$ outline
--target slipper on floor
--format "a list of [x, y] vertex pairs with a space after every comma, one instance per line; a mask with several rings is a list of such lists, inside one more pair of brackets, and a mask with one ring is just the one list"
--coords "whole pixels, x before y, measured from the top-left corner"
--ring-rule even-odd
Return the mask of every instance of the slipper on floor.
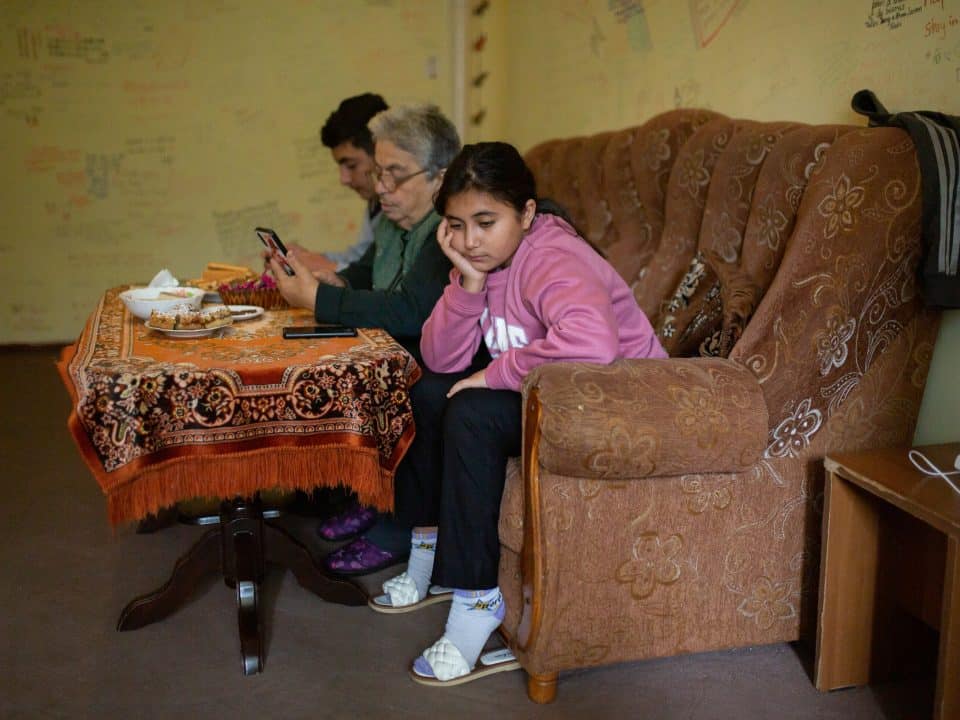
[[353, 539], [370, 529], [376, 521], [376, 512], [373, 508], [364, 506], [354, 503], [344, 511], [322, 522], [318, 528], [318, 534], [324, 539], [330, 541], [341, 541]]
[[411, 603], [397, 606], [393, 605], [389, 593], [373, 597], [368, 600], [369, 607], [377, 612], [387, 614], [399, 614], [411, 612], [436, 603], [452, 601], [453, 589], [436, 585], [431, 585], [428, 590], [427, 596], [421, 600]]
[[[417, 683], [433, 687], [445, 687], [458, 685], [470, 682], [498, 673], [520, 669], [521, 665], [509, 649], [503, 648], [481, 654], [475, 667], [471, 670], [466, 666], [466, 662], [455, 646], [443, 637], [425, 652], [424, 657], [429, 653], [433, 657], [435, 662], [445, 662], [445, 672], [439, 673], [448, 679], [441, 679], [435, 675], [424, 674], [418, 669], [416, 660], [410, 666], [409, 673], [412, 679]], [[438, 656], [446, 657], [438, 661]]]
[[409, 556], [409, 551], [402, 553], [395, 553], [381, 548], [362, 536], [352, 542], [332, 552], [324, 558], [323, 565], [331, 574], [343, 576], [356, 576], [369, 574], [406, 561]]

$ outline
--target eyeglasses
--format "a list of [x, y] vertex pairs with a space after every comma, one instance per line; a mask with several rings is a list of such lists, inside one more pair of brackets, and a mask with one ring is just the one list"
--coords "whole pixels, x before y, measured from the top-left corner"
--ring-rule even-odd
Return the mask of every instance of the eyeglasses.
[[396, 177], [391, 170], [382, 168], [374, 165], [374, 169], [369, 173], [375, 182], [380, 182], [387, 192], [393, 192], [398, 188], [413, 178], [429, 171], [426, 168], [401, 177]]

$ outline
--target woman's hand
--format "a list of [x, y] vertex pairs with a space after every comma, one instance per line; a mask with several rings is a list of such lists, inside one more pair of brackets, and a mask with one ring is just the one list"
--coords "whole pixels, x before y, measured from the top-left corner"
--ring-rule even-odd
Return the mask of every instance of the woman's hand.
[[305, 265], [299, 259], [296, 253], [288, 252], [286, 259], [288, 263], [294, 270], [296, 274], [292, 276], [287, 275], [276, 257], [270, 255], [268, 262], [281, 294], [291, 306], [313, 310], [315, 306], [317, 289], [319, 282]]
[[462, 277], [462, 287], [470, 292], [481, 292], [485, 286], [486, 272], [476, 270], [465, 256], [452, 246], [452, 242], [454, 234], [449, 225], [448, 220], [444, 217], [439, 225], [437, 231], [437, 239], [441, 249], [451, 262], [459, 271]]
[[328, 269], [324, 269], [322, 270], [312, 270], [311, 273], [316, 280], [323, 284], [331, 285], [337, 287], [346, 287], [346, 282], [332, 270]]
[[481, 369], [469, 376], [458, 381], [451, 387], [446, 396], [448, 399], [461, 390], [472, 388], [488, 388], [485, 378], [485, 370]]
[[[309, 271], [316, 276], [318, 272], [330, 271], [332, 274], [336, 269], [337, 264], [322, 254], [310, 251], [297, 244], [292, 244], [287, 248], [288, 254], [296, 254]], [[270, 259], [274, 255], [274, 251], [268, 248], [263, 248], [260, 253], [264, 264], [265, 269], [270, 269]]]
[[316, 273], [323, 271], [328, 271], [332, 273], [336, 270], [337, 263], [331, 260], [324, 254], [311, 251], [295, 243], [287, 245], [289, 252], [297, 255], [300, 260], [316, 277]]

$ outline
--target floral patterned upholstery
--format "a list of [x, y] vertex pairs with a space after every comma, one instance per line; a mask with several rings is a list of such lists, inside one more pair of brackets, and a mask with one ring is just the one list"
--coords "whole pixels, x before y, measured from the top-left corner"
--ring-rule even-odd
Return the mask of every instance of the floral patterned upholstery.
[[[707, 338], [719, 356], [621, 361], [607, 367], [565, 362], [540, 368], [525, 379], [525, 456], [510, 463], [501, 509], [501, 586], [506, 602], [505, 632], [530, 678], [531, 696], [549, 700], [558, 671], [616, 662], [806, 638], [815, 618], [824, 454], [911, 442], [940, 316], [923, 308], [915, 285], [920, 254], [920, 178], [913, 144], [902, 130], [741, 121], [689, 110], [667, 113], [637, 128], [544, 144], [529, 152], [540, 185], [574, 210], [573, 215], [634, 288], [638, 301], [662, 329], [672, 312], [685, 329], [695, 316], [669, 304], [680, 296], [712, 314], [693, 354]], [[684, 276], [696, 256], [701, 266], [696, 282]]]

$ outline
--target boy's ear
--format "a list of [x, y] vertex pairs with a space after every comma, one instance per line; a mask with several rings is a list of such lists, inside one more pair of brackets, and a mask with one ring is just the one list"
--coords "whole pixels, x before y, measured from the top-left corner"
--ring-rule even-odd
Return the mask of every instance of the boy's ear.
[[521, 221], [522, 229], [525, 231], [529, 230], [532, 225], [536, 212], [536, 201], [529, 198], [524, 207], [524, 210], [522, 214]]

